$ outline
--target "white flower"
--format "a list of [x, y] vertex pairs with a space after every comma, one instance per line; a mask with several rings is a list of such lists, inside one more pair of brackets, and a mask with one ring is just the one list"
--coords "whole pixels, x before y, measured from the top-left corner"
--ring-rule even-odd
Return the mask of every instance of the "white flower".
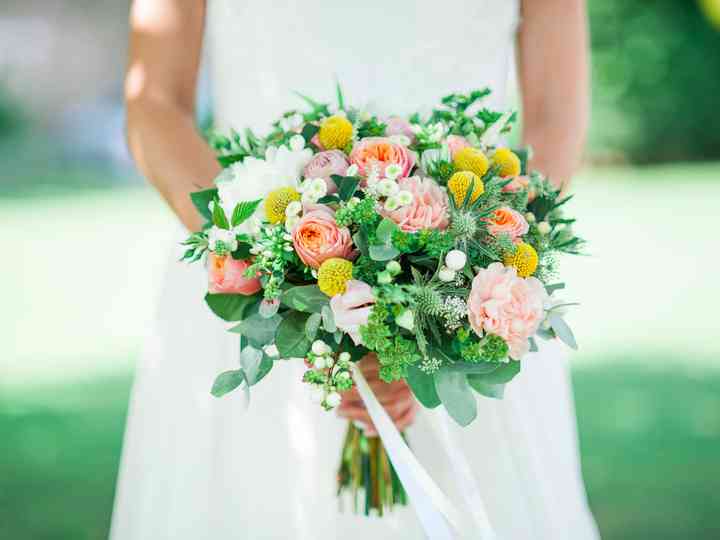
[[356, 164], [352, 164], [347, 168], [346, 172], [346, 176], [357, 176], [359, 172], [359, 168]]
[[378, 182], [377, 187], [378, 192], [383, 196], [388, 197], [393, 196], [397, 194], [399, 190], [399, 186], [395, 181], [388, 178], [384, 178]]
[[331, 352], [330, 348], [324, 341], [320, 340], [315, 340], [312, 345], [312, 350], [313, 354], [318, 355], [323, 355]]
[[211, 251], [215, 250], [218, 241], [222, 242], [229, 251], [234, 251], [237, 249], [238, 245], [237, 239], [234, 231], [219, 228], [216, 226], [212, 226], [208, 233], [208, 244]]
[[465, 253], [459, 250], [451, 250], [446, 254], [445, 262], [448, 268], [454, 271], [459, 271], [463, 269], [467, 261], [467, 258]]
[[297, 215], [293, 215], [291, 216], [287, 216], [285, 222], [285, 227], [287, 231], [292, 231], [292, 230], [297, 224], [300, 221], [300, 217]]
[[399, 201], [397, 197], [396, 197], [391, 196], [386, 199], [385, 204], [384, 206], [387, 211], [393, 211], [397, 209], [401, 206]]
[[392, 180], [396, 180], [402, 172], [402, 167], [399, 165], [394, 163], [387, 166], [385, 170], [385, 177]]
[[538, 232], [542, 235], [546, 235], [550, 232], [551, 228], [550, 224], [547, 221], [543, 221], [537, 224]]
[[397, 193], [397, 199], [400, 205], [401, 206], [405, 206], [412, 203], [414, 198], [413, 199], [413, 195], [410, 191], [402, 190]]
[[324, 356], [316, 356], [313, 362], [314, 367], [318, 369], [324, 369], [326, 366], [326, 360]]
[[285, 213], [286, 217], [297, 216], [302, 210], [302, 206], [301, 202], [297, 201], [292, 201], [286, 206]]
[[408, 330], [408, 331], [413, 332], [414, 330], [414, 312], [410, 309], [405, 309], [399, 316], [394, 319], [397, 325]]
[[339, 393], [335, 392], [332, 392], [327, 395], [325, 399], [325, 403], [327, 407], [334, 408], [339, 405], [341, 401], [341, 397]]
[[304, 149], [306, 144], [303, 136], [298, 134], [291, 137], [289, 143], [290, 149], [294, 152], [298, 152]]
[[347, 351], [343, 351], [338, 357], [338, 360], [342, 362], [349, 362], [351, 359], [351, 355]]
[[326, 181], [322, 178], [315, 178], [311, 180], [309, 188], [314, 193], [320, 198], [327, 194], [327, 185]]
[[409, 146], [411, 142], [410, 138], [405, 135], [401, 134], [398, 134], [394, 135], [390, 135], [389, 140], [394, 143], [405, 146]]
[[440, 280], [447, 283], [451, 282], [455, 280], [456, 272], [446, 267], [444, 267], [439, 271], [438, 276]]

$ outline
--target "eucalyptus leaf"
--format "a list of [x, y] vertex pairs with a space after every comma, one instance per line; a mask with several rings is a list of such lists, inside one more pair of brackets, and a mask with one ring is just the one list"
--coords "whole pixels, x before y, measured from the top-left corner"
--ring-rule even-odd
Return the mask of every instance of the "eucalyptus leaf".
[[335, 321], [333, 312], [329, 305], [322, 307], [321, 313], [323, 325], [324, 330], [329, 333], [334, 333], [337, 329]]
[[234, 390], [246, 379], [242, 370], [233, 370], [224, 372], [218, 375], [215, 380], [211, 390], [211, 394], [216, 397], [220, 397]]
[[205, 301], [210, 308], [217, 316], [226, 321], [239, 321], [243, 319], [243, 315], [247, 307], [259, 303], [259, 295], [254, 295], [248, 296], [236, 294], [214, 294], [208, 293], [205, 297]]
[[262, 359], [260, 363], [256, 377], [255, 384], [261, 381], [271, 370], [274, 364], [274, 360], [270, 357], [263, 353]]
[[288, 314], [279, 325], [276, 332], [275, 343], [281, 358], [304, 358], [310, 348], [311, 343], [307, 338], [305, 331], [305, 326], [309, 315], [298, 311], [295, 311]]
[[387, 261], [393, 259], [398, 256], [400, 252], [396, 248], [391, 245], [369, 245], [369, 254], [371, 259], [377, 261]]
[[486, 374], [491, 373], [498, 369], [499, 364], [492, 362], [457, 362], [457, 361], [447, 365], [444, 368], [450, 371], [467, 374]]
[[504, 384], [494, 384], [486, 382], [481, 376], [476, 375], [468, 376], [468, 383], [476, 392], [486, 397], [497, 399], [502, 399], [504, 395]]
[[548, 294], [551, 295], [554, 291], [559, 290], [561, 290], [565, 288], [565, 283], [556, 283], [554, 284], [546, 285], [545, 288]]
[[532, 337], [530, 337], [529, 339], [528, 337], [529, 345], [529, 352], [538, 352], [539, 350], [536, 340]]
[[539, 337], [545, 340], [552, 340], [556, 338], [555, 333], [551, 330], [553, 329], [545, 329], [541, 327], [537, 330], [536, 335]]
[[416, 366], [412, 365], [408, 367], [406, 380], [414, 395], [417, 399], [424, 407], [432, 409], [440, 405], [441, 401], [437, 393], [433, 376], [425, 373]]
[[572, 331], [563, 318], [556, 314], [550, 314], [549, 320], [553, 330], [559, 339], [572, 349], [577, 350], [578, 346]]
[[353, 237], [353, 241], [355, 245], [361, 253], [361, 254], [365, 256], [369, 256], [369, 244], [367, 234], [364, 230], [360, 229]]
[[337, 195], [341, 201], [347, 201], [355, 194], [360, 182], [360, 178], [356, 177], [346, 177], [338, 175], [331, 175], [331, 179], [334, 181], [338, 188]]
[[320, 313], [323, 307], [329, 305], [329, 298], [321, 291], [317, 285], [309, 285], [305, 286], [297, 286], [284, 291], [281, 297], [281, 302], [287, 306], [294, 310], [310, 313]]
[[230, 332], [241, 334], [247, 338], [251, 346], [260, 347], [271, 343], [274, 339], [277, 328], [282, 321], [282, 317], [276, 314], [269, 318], [264, 317], [259, 313], [246, 318], [236, 326], [230, 329]]
[[519, 361], [511, 360], [507, 362], [500, 364], [494, 371], [483, 374], [473, 374], [468, 377], [468, 381], [472, 383], [473, 380], [478, 381], [482, 381], [489, 384], [504, 384], [509, 382], [521, 371], [521, 364]]
[[240, 353], [240, 364], [245, 374], [245, 378], [249, 386], [252, 386], [257, 380], [257, 376], [259, 372], [259, 368], [263, 357], [263, 351], [252, 346], [245, 346]]
[[465, 374], [460, 373], [442, 368], [434, 375], [435, 387], [438, 395], [450, 416], [460, 425], [464, 427], [470, 424], [477, 417], [477, 405], [475, 397], [472, 392]]
[[201, 215], [203, 217], [208, 221], [212, 221], [212, 214], [209, 206], [211, 201], [215, 200], [218, 192], [217, 187], [196, 192], [190, 194], [191, 199], [195, 207]]
[[391, 244], [392, 236], [393, 232], [398, 229], [398, 225], [394, 222], [388, 218], [384, 218], [377, 227], [376, 232], [376, 238], [378, 243], [385, 244]]
[[321, 323], [322, 317], [320, 313], [312, 313], [308, 318], [305, 325], [305, 334], [307, 338], [312, 343], [315, 339]]

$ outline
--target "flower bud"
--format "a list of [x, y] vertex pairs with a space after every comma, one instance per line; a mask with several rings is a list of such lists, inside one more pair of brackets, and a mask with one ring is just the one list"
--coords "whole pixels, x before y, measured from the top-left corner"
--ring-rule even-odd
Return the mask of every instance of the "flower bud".
[[405, 309], [399, 316], [394, 319], [397, 325], [408, 330], [408, 331], [413, 332], [414, 330], [414, 312], [410, 309]]
[[341, 362], [349, 362], [351, 359], [351, 354], [345, 351], [341, 353], [340, 353], [338, 357], [338, 360]]
[[467, 261], [467, 257], [465, 253], [459, 250], [452, 250], [447, 253], [445, 260], [447, 267], [451, 270], [455, 271], [459, 271], [463, 269]]
[[543, 221], [537, 224], [538, 232], [542, 235], [546, 235], [550, 232], [551, 228], [550, 224], [547, 221]]
[[393, 276], [395, 276], [401, 273], [402, 269], [400, 263], [394, 260], [392, 260], [388, 262], [386, 266], [386, 270]]
[[533, 223], [537, 220], [536, 219], [535, 215], [531, 212], [528, 212], [525, 214], [525, 218], [528, 223]]
[[456, 272], [446, 267], [442, 267], [438, 274], [439, 279], [444, 282], [451, 282], [455, 280]]
[[312, 352], [316, 355], [323, 355], [331, 351], [328, 345], [324, 341], [320, 340], [315, 340], [312, 345]]
[[378, 283], [382, 285], [386, 285], [391, 283], [393, 279], [391, 275], [388, 271], [383, 271], [378, 273]]
[[337, 407], [341, 401], [341, 395], [337, 392], [330, 392], [325, 399], [325, 403], [327, 407], [333, 408]]

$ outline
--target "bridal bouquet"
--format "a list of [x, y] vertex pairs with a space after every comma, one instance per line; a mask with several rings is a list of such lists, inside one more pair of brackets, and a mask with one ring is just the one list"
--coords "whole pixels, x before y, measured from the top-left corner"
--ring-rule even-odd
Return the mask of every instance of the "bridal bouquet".
[[[501, 146], [500, 138], [512, 128], [516, 114], [495, 112], [481, 106], [490, 90], [448, 95], [428, 116], [380, 117], [346, 105], [338, 87], [338, 104], [333, 106], [304, 97], [309, 109], [284, 113], [264, 138], [251, 133], [210, 136], [224, 169], [213, 188], [192, 194], [192, 200], [208, 224], [185, 241], [184, 260], [206, 260], [209, 278], [207, 304], [221, 319], [238, 322], [230, 329], [240, 340], [240, 366], [218, 376], [211, 392], [218, 397], [239, 387], [246, 391], [287, 360], [302, 359], [307, 367], [303, 379], [321, 408], [332, 410], [358, 378], [353, 364], [369, 353], [375, 353], [382, 381], [405, 380], [420, 403], [429, 409], [441, 405], [463, 427], [476, 419], [476, 394], [501, 399], [504, 386], [520, 371], [523, 358], [537, 347], [536, 339], [556, 339], [576, 347], [572, 332], [562, 317], [568, 305], [553, 294], [564, 285], [557, 281], [556, 260], [561, 253], [578, 253], [583, 243], [574, 233], [562, 207], [568, 200], [545, 177], [526, 171], [526, 153]], [[365, 512], [405, 502], [405, 493], [380, 439], [367, 437], [351, 423], [340, 461], [339, 490], [364, 491]]]

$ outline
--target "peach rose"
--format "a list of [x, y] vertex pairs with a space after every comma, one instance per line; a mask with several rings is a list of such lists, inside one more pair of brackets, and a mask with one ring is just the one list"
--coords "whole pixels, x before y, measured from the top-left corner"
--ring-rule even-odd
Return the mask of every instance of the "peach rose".
[[359, 329], [361, 325], [366, 325], [375, 300], [372, 289], [367, 283], [356, 280], [352, 280], [347, 283], [346, 293], [336, 295], [330, 299], [330, 306], [332, 310], [336, 327], [349, 335], [356, 345], [360, 345], [362, 342]]
[[317, 269], [327, 259], [334, 257], [348, 259], [353, 255], [353, 247], [350, 233], [347, 228], [339, 228], [336, 223], [333, 211], [329, 207], [318, 205], [313, 205], [305, 210], [304, 214], [292, 231], [293, 242], [295, 250], [302, 261], [311, 267]]
[[415, 134], [410, 123], [404, 119], [399, 117], [390, 117], [385, 121], [386, 125], [386, 136], [402, 135], [408, 138], [412, 143], [415, 139]]
[[544, 317], [544, 304], [547, 298], [547, 294], [541, 282], [534, 277], [524, 278], [518, 277], [515, 268], [504, 266], [500, 263], [493, 263], [486, 269], [481, 269], [473, 280], [470, 295], [468, 299], [468, 319], [474, 331], [481, 337], [487, 332], [501, 337], [508, 343], [510, 357], [519, 361], [529, 350], [528, 339], [536, 333]]
[[431, 178], [422, 178], [418, 176], [398, 180], [399, 189], [409, 191], [413, 196], [413, 201], [409, 204], [391, 212], [384, 211], [383, 214], [398, 224], [404, 232], [415, 232], [426, 228], [441, 229], [446, 229], [449, 223], [448, 212], [448, 197], [445, 191]]
[[458, 151], [464, 148], [471, 146], [467, 140], [463, 137], [458, 135], [449, 135], [445, 141], [451, 156], [453, 158]]
[[502, 188], [502, 192], [517, 193], [523, 190], [528, 190], [528, 202], [532, 202], [536, 195], [533, 191], [528, 189], [529, 188], [530, 178], [526, 175], [513, 177], [511, 182]]
[[514, 241], [528, 232], [529, 226], [524, 216], [515, 210], [509, 207], [501, 207], [495, 211], [493, 215], [489, 220], [488, 230], [493, 236], [497, 236], [501, 234], [507, 234]]
[[337, 187], [331, 177], [333, 175], [344, 175], [350, 164], [345, 154], [339, 150], [321, 151], [315, 155], [305, 167], [303, 173], [305, 178], [323, 178], [327, 185], [329, 195], [337, 191]]
[[250, 265], [250, 262], [246, 260], [238, 260], [234, 259], [229, 255], [218, 257], [214, 253], [210, 253], [208, 259], [208, 274], [209, 278], [208, 289], [211, 294], [217, 294], [219, 293], [230, 294], [253, 295], [261, 289], [261, 282], [257, 277], [253, 278], [247, 278], [244, 274], [246, 270]]
[[350, 159], [351, 163], [357, 165], [361, 176], [367, 177], [372, 168], [377, 168], [380, 175], [383, 176], [388, 165], [395, 164], [401, 166], [401, 173], [399, 177], [407, 177], [415, 164], [415, 156], [405, 146], [395, 143], [384, 137], [370, 137], [361, 140], [354, 146], [350, 154]]

